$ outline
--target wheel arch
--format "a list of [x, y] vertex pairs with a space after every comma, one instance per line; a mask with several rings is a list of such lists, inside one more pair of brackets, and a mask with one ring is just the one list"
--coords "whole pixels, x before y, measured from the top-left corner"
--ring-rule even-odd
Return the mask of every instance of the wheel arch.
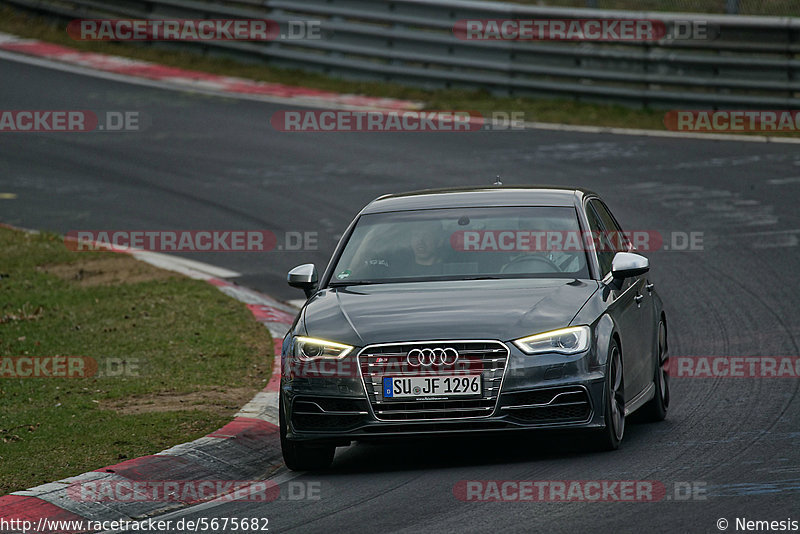
[[623, 349], [617, 326], [612, 317], [606, 313], [598, 320], [595, 326], [596, 345], [597, 355], [597, 364], [603, 366], [607, 364], [607, 358], [612, 341], [616, 341], [621, 354]]

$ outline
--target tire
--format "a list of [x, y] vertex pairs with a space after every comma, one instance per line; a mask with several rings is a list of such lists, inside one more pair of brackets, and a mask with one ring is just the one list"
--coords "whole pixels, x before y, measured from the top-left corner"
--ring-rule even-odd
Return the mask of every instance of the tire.
[[287, 430], [287, 426], [284, 414], [282, 397], [279, 404], [279, 415], [280, 437], [282, 453], [285, 464], [290, 470], [297, 471], [301, 471], [322, 470], [330, 467], [333, 461], [336, 447], [333, 445], [311, 445], [300, 442], [294, 442], [286, 438]]
[[666, 328], [664, 322], [660, 320], [658, 328], [658, 350], [653, 381], [655, 386], [655, 393], [654, 398], [641, 408], [642, 420], [653, 422], [663, 421], [666, 417], [668, 407], [670, 398], [669, 383], [669, 375], [666, 368], [668, 358], [667, 353], [667, 347]]
[[604, 418], [606, 425], [604, 429], [596, 432], [592, 443], [594, 449], [605, 451], [618, 450], [624, 435], [625, 420], [624, 407], [624, 381], [621, 354], [618, 343], [613, 340], [609, 350], [604, 396]]

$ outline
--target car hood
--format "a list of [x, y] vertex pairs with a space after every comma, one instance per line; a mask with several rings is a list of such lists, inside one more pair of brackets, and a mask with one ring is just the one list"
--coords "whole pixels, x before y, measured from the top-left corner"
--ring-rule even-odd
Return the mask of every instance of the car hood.
[[303, 316], [307, 335], [362, 346], [375, 343], [415, 340], [473, 339], [498, 339], [505, 341], [566, 326], [598, 288], [598, 282], [590, 280], [541, 279], [512, 279], [508, 280], [418, 282], [339, 287], [322, 291], [307, 303]]

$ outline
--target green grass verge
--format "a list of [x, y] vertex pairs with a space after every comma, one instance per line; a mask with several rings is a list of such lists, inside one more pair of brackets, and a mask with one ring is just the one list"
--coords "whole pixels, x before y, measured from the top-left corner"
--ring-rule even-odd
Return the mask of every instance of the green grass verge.
[[272, 345], [268, 330], [254, 320], [246, 306], [228, 297], [209, 284], [159, 270], [121, 254], [67, 251], [61, 237], [53, 234], [31, 234], [0, 228], [0, 275], [0, 356], [87, 356], [99, 362], [99, 374], [88, 378], [10, 378], [0, 373], [0, 495], [152, 453], [202, 436], [229, 422], [237, 409], [261, 388], [268, 377], [272, 358]]

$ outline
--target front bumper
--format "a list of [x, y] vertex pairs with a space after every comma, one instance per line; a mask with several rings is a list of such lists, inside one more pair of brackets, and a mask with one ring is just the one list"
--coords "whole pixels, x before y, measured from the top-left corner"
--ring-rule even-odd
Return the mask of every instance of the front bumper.
[[[333, 373], [320, 369], [316, 373], [284, 367], [281, 385], [282, 404], [287, 425], [287, 439], [300, 441], [319, 440], [345, 444], [351, 440], [384, 439], [393, 437], [541, 429], [587, 429], [604, 427], [603, 412], [605, 384], [604, 366], [599, 363], [594, 347], [583, 353], [572, 356], [553, 354], [527, 356], [511, 344], [492, 341], [507, 352], [507, 358], [498, 376], [502, 377], [488, 409], [482, 413], [460, 409], [431, 411], [422, 416], [412, 413], [387, 419], [376, 393], [380, 388], [372, 389], [369, 378], [365, 382], [364, 361], [359, 359], [369, 347], [362, 349], [346, 372], [341, 372], [347, 366], [338, 365]], [[430, 344], [453, 342], [424, 342]], [[468, 416], [458, 416], [466, 411]]]

